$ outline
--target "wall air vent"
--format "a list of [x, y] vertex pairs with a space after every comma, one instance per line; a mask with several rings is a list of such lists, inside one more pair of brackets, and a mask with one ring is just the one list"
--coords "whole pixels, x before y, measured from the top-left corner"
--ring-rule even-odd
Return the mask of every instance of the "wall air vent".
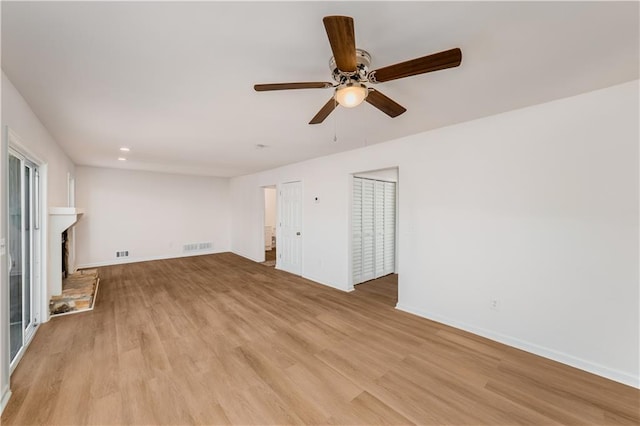
[[192, 243], [190, 244], [185, 244], [183, 247], [183, 251], [186, 252], [197, 251], [198, 249], [198, 244], [196, 243]]
[[198, 243], [193, 243], [185, 244], [183, 247], [183, 252], [195, 252], [209, 250], [211, 249], [213, 245], [212, 242], [202, 242]]
[[127, 250], [123, 250], [125, 251], [117, 251], [116, 254], [116, 258], [127, 257], [129, 256], [129, 251]]

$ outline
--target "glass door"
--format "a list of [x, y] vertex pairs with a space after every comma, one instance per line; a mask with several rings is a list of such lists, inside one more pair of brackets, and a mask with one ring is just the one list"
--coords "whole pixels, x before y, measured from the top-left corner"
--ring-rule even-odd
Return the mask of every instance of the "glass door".
[[35, 328], [35, 320], [34, 309], [35, 305], [34, 280], [34, 261], [37, 252], [35, 249], [35, 208], [37, 204], [34, 201], [37, 193], [34, 189], [36, 180], [37, 171], [34, 165], [24, 161], [24, 180], [23, 187], [25, 212], [23, 221], [24, 225], [24, 259], [23, 266], [24, 282], [23, 286], [24, 328], [25, 342], [29, 340]]
[[9, 152], [9, 232], [9, 270], [10, 280], [9, 284], [10, 314], [10, 356], [12, 368], [21, 354], [23, 349], [32, 336], [36, 326], [34, 280], [34, 264], [37, 259], [36, 240], [37, 224], [38, 174], [37, 167], [16, 153]]

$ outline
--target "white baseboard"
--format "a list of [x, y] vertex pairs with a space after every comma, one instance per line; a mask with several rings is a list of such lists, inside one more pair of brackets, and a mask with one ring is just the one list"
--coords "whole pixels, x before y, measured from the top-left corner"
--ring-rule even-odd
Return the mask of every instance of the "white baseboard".
[[76, 269], [84, 269], [123, 264], [134, 263], [158, 260], [163, 260], [177, 258], [189, 257], [222, 253], [229, 252], [226, 250], [221, 250], [219, 251], [211, 250], [194, 253], [188, 253], [156, 256], [133, 258], [127, 258], [82, 264], [76, 265]]
[[3, 391], [2, 396], [0, 400], [0, 416], [8, 403], [12, 393], [9, 387], [7, 386]]
[[492, 331], [454, 320], [438, 315], [428, 313], [419, 309], [397, 303], [396, 309], [475, 334], [489, 339], [498, 342], [559, 362], [617, 382], [640, 389], [640, 376], [635, 376], [626, 372], [614, 369], [558, 351], [522, 340], [517, 338]]

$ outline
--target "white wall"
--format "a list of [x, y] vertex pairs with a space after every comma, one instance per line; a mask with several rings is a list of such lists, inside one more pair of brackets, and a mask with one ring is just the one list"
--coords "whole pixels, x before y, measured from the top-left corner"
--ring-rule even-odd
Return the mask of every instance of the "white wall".
[[42, 124], [24, 99], [3, 72], [2, 77], [2, 124], [10, 127], [19, 137], [28, 150], [47, 163], [48, 175], [48, 187], [47, 194], [49, 207], [67, 207], [68, 174], [74, 175], [75, 165]]
[[[76, 226], [76, 246], [78, 267], [84, 267], [208, 253], [229, 251], [229, 179], [113, 169], [78, 166], [77, 170], [76, 193], [77, 205], [86, 212]], [[213, 242], [212, 249], [188, 253], [183, 252], [183, 244]], [[117, 259], [114, 252], [128, 249], [130, 257]]]
[[[258, 261], [261, 257], [262, 185], [303, 180], [303, 276], [345, 290], [350, 290], [349, 204], [350, 173], [399, 166], [400, 183], [399, 212], [399, 308], [497, 340], [634, 386], [639, 387], [638, 164], [638, 81], [445, 128], [393, 141], [231, 180], [232, 251]], [[490, 298], [500, 301], [500, 310], [489, 310]], [[322, 202], [312, 203], [317, 195]]]
[[[67, 206], [67, 176], [74, 173], [75, 166], [42, 124], [24, 99], [3, 72], [2, 77], [1, 110], [2, 114], [3, 144], [7, 145], [5, 126], [11, 128], [14, 133], [19, 136], [23, 151], [30, 157], [40, 161], [44, 164], [41, 168], [41, 182], [44, 191], [42, 195], [45, 206], [52, 207]], [[8, 370], [9, 362], [3, 340], [1, 378], [0, 383], [3, 393], [8, 382]], [[40, 308], [42, 316], [41, 321], [47, 320], [49, 294], [43, 294]], [[42, 278], [42, 287], [47, 288], [47, 278], [53, 271], [46, 258], [42, 258], [42, 262], [46, 272]], [[8, 332], [8, 314], [3, 311], [1, 322], [2, 336], [4, 340]], [[6, 255], [3, 258], [2, 289], [8, 288], [6, 273]], [[2, 205], [2, 237], [7, 238], [4, 214], [6, 206]], [[45, 248], [49, 244], [46, 232], [46, 220], [42, 225]], [[2, 168], [6, 163], [6, 146], [3, 146]], [[2, 170], [3, 191], [6, 184], [6, 170]], [[2, 304], [4, 310], [6, 303], [3, 299]], [[6, 291], [3, 290], [2, 297], [6, 296]], [[46, 217], [46, 208], [43, 213]]]

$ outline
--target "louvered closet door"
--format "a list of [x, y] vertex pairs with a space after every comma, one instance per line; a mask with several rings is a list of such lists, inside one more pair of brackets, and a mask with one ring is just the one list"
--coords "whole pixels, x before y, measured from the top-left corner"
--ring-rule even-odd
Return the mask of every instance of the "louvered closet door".
[[355, 178], [353, 182], [352, 221], [352, 239], [353, 283], [355, 284], [363, 281], [362, 276], [362, 240], [362, 180]]
[[396, 184], [393, 182], [384, 182], [384, 254], [383, 271], [382, 275], [387, 275], [395, 272], [395, 241], [396, 219]]
[[395, 272], [395, 183], [361, 178], [353, 178], [352, 226], [352, 249], [353, 283], [356, 284], [383, 276]]
[[384, 194], [385, 188], [385, 182], [379, 181], [374, 181], [374, 231], [375, 235], [374, 240], [374, 279], [384, 275], [385, 253], [385, 198]]
[[370, 280], [375, 278], [375, 214], [374, 210], [375, 206], [375, 181], [366, 179], [362, 179], [362, 281]]

